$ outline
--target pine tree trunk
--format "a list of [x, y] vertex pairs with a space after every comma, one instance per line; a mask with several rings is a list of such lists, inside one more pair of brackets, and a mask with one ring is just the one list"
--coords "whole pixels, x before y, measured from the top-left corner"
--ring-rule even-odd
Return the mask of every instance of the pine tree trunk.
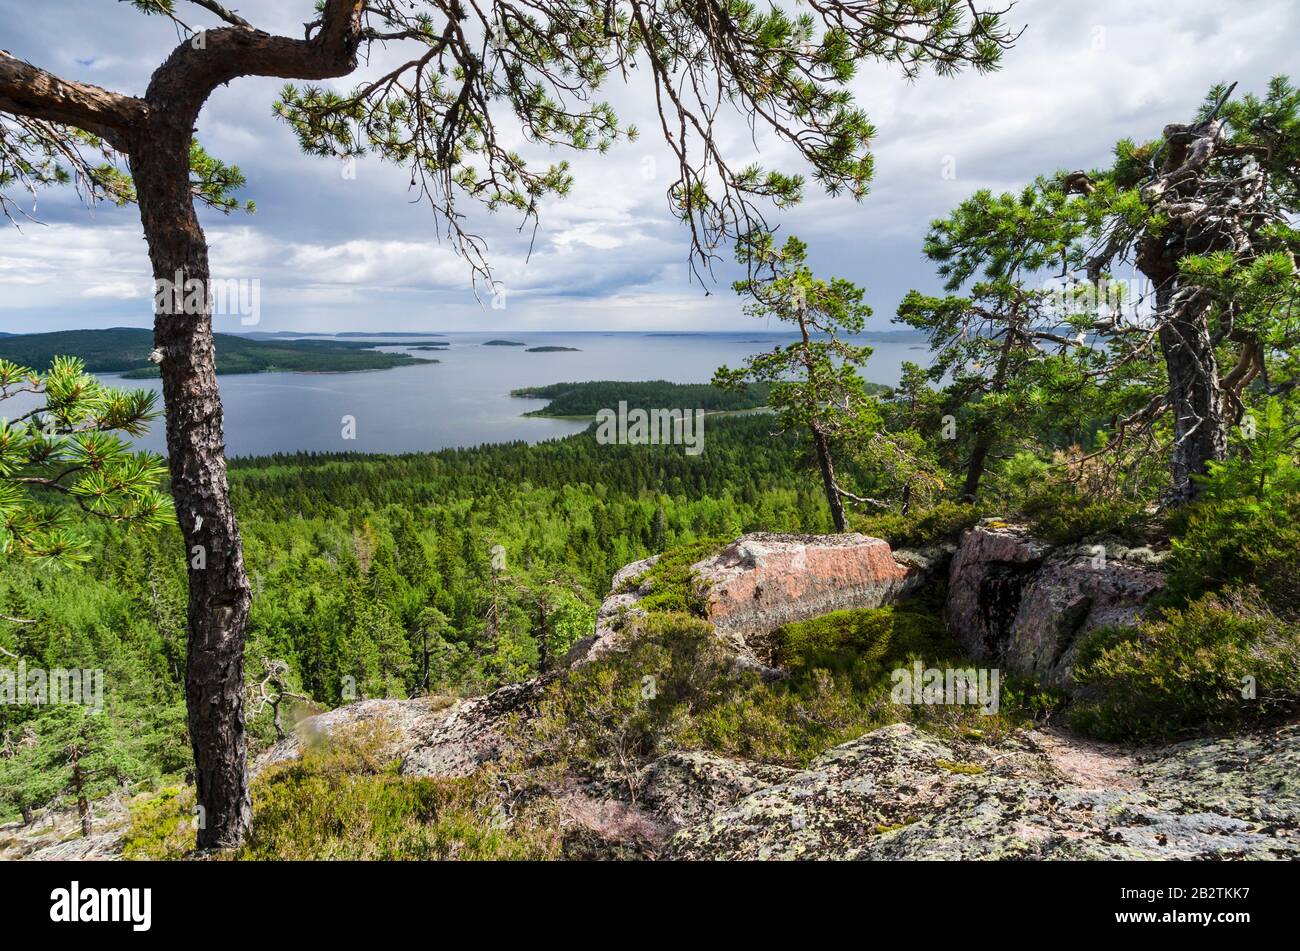
[[544, 597], [538, 602], [540, 635], [538, 642], [538, 658], [539, 674], [548, 672], [550, 665], [548, 626], [548, 621], [545, 601]]
[[836, 487], [832, 458], [828, 442], [824, 434], [814, 427], [813, 434], [815, 449], [836, 533], [844, 533], [847, 529], [842, 500]]
[[207, 243], [194, 210], [189, 183], [190, 124], [171, 123], [161, 109], [131, 150], [130, 163], [155, 279], [168, 289], [177, 282], [202, 282], [204, 303], [193, 313], [174, 313], [177, 299], [161, 293], [155, 301], [154, 342], [160, 353], [171, 488], [183, 537], [189, 582], [186, 692], [189, 731], [195, 760], [196, 797], [199, 808], [199, 848], [230, 848], [240, 843], [252, 819], [247, 775], [243, 669], [244, 640], [251, 595], [244, 565], [239, 531], [229, 497], [224, 450], [223, 415], [215, 371]]
[[977, 437], [967, 469], [962, 494], [963, 498], [969, 501], [973, 501], [977, 498], [978, 488], [985, 470], [991, 441], [986, 434], [981, 433]]
[[422, 645], [423, 667], [421, 685], [422, 689], [427, 691], [430, 673], [429, 652], [427, 645], [427, 630], [422, 630]]
[[79, 754], [74, 754], [72, 761], [72, 776], [71, 780], [73, 791], [76, 797], [80, 826], [83, 837], [89, 837], [92, 833], [92, 816], [89, 802], [85, 792], [85, 778], [79, 760]]
[[[1187, 306], [1180, 318], [1170, 320], [1160, 329], [1159, 338], [1168, 377], [1168, 398], [1174, 421], [1174, 443], [1171, 455], [1171, 487], [1166, 496], [1166, 504], [1178, 506], [1194, 500], [1201, 494], [1201, 486], [1193, 477], [1207, 474], [1209, 462], [1225, 459], [1228, 453], [1229, 413], [1219, 382], [1218, 363], [1206, 319], [1207, 305], [1194, 303]], [[1160, 313], [1165, 313], [1172, 300], [1172, 291], [1162, 289], [1156, 298]]]

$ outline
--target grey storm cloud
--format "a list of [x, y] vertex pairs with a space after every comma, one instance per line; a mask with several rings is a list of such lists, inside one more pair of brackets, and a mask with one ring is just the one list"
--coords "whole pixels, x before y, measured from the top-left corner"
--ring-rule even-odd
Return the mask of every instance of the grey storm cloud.
[[[577, 183], [568, 198], [546, 203], [536, 235], [513, 219], [466, 206], [473, 228], [489, 242], [489, 257], [510, 294], [505, 310], [493, 310], [475, 294], [468, 269], [437, 237], [429, 209], [412, 200], [405, 171], [363, 159], [348, 179], [337, 161], [301, 155], [290, 132], [270, 112], [280, 81], [244, 78], [216, 92], [200, 119], [198, 135], [210, 152], [244, 170], [259, 211], [254, 216], [204, 214], [216, 275], [261, 281], [264, 329], [726, 329], [746, 326], [724, 264], [710, 285], [689, 281], [687, 233], [669, 214], [665, 194], [672, 158], [659, 140], [649, 87], [612, 84], [604, 91], [623, 119], [644, 130], [641, 139], [599, 155], [522, 151], [537, 162], [569, 158]], [[1213, 83], [1238, 81], [1242, 90], [1260, 89], [1272, 74], [1296, 72], [1300, 6], [1289, 0], [1227, 3], [1222, 0], [1098, 0], [1085, 4], [1021, 0], [1008, 16], [1027, 28], [997, 74], [903, 80], [887, 66], [864, 64], [853, 88], [877, 129], [875, 182], [862, 203], [810, 192], [804, 204], [771, 219], [809, 242], [815, 271], [849, 278], [867, 287], [876, 329], [885, 327], [906, 289], [938, 286], [920, 248], [927, 224], [978, 188], [1015, 189], [1043, 172], [1103, 164], [1116, 139], [1153, 137], [1165, 123], [1188, 118]], [[35, 222], [0, 232], [0, 330], [20, 331], [149, 323], [149, 275], [142, 236], [134, 208], [84, 208], [70, 191], [40, 194]], [[102, 0], [0, 0], [1, 47], [55, 73], [128, 92], [139, 92], [178, 37], [169, 23]], [[739, 116], [723, 128], [724, 147], [740, 162], [757, 159], [788, 171], [801, 170], [778, 141], [750, 132]], [[264, 29], [297, 33], [312, 9], [310, 0], [242, 0], [239, 12]]]

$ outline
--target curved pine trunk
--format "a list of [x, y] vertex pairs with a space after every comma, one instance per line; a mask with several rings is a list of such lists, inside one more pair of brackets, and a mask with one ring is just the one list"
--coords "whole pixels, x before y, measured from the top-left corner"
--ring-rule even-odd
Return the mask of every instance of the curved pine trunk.
[[161, 109], [131, 149], [130, 162], [155, 280], [170, 288], [179, 279], [203, 287], [202, 305], [193, 313], [175, 313], [175, 299], [162, 293], [155, 296], [154, 338], [162, 379], [171, 488], [184, 541], [188, 578], [186, 693], [189, 733], [194, 754], [199, 848], [228, 848], [239, 844], [251, 822], [244, 710], [243, 652], [251, 595], [243, 560], [240, 534], [229, 496], [224, 450], [223, 413], [215, 371], [207, 243], [194, 209], [189, 182], [190, 124], [171, 122]]

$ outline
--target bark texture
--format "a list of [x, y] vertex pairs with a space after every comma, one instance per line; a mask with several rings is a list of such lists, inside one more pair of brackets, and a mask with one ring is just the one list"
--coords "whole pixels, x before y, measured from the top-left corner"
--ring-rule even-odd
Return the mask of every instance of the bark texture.
[[1195, 477], [1207, 474], [1209, 464], [1227, 457], [1229, 429], [1232, 423], [1223, 390], [1210, 325], [1213, 305], [1209, 295], [1183, 282], [1177, 265], [1184, 256], [1226, 249], [1241, 254], [1249, 248], [1251, 238], [1205, 194], [1210, 162], [1221, 142], [1222, 123], [1213, 121], [1195, 126], [1166, 126], [1167, 156], [1160, 175], [1143, 189], [1143, 197], [1170, 218], [1169, 232], [1148, 233], [1139, 244], [1136, 265], [1156, 290], [1156, 308], [1160, 321], [1158, 341], [1167, 370], [1167, 402], [1174, 419], [1170, 464], [1171, 484], [1165, 500], [1171, 506], [1193, 501], [1201, 491]]
[[1200, 492], [1201, 486], [1193, 477], [1207, 475], [1209, 463], [1227, 458], [1230, 420], [1225, 398], [1219, 384], [1218, 362], [1203, 308], [1194, 308], [1189, 315], [1170, 320], [1160, 329], [1159, 340], [1169, 379], [1169, 399], [1174, 421], [1174, 443], [1170, 459], [1171, 488], [1166, 501], [1176, 505], [1192, 501]]
[[184, 541], [189, 583], [186, 698], [199, 816], [199, 848], [233, 848], [244, 838], [252, 818], [244, 721], [244, 644], [251, 597], [237, 521], [230, 501], [225, 460], [223, 413], [216, 377], [210, 294], [197, 314], [175, 306], [195, 280], [209, 288], [208, 246], [190, 192], [189, 146], [198, 114], [214, 87], [242, 75], [254, 74], [309, 79], [345, 74], [355, 68], [361, 0], [328, 0], [322, 30], [310, 40], [295, 40], [237, 27], [209, 31], [200, 45], [183, 42], [154, 74], [146, 95], [149, 117], [132, 128], [130, 162], [155, 280], [175, 291], [156, 297], [154, 336], [162, 378], [171, 484]]
[[[201, 805], [198, 839], [199, 847], [226, 847], [238, 844], [251, 822], [251, 802], [247, 779], [244, 723], [243, 645], [252, 594], [243, 561], [240, 535], [229, 497], [224, 449], [223, 414], [216, 377], [210, 301], [197, 313], [177, 312], [172, 295], [158, 294], [154, 331], [166, 409], [166, 429], [171, 488], [183, 537], [189, 580], [186, 688], [189, 733], [194, 754], [197, 802]], [[200, 281], [206, 289], [209, 276], [207, 244], [189, 193], [189, 124], [173, 122], [163, 109], [133, 147], [130, 162], [155, 279], [166, 289], [180, 280], [176, 297], [182, 297], [188, 281]]]

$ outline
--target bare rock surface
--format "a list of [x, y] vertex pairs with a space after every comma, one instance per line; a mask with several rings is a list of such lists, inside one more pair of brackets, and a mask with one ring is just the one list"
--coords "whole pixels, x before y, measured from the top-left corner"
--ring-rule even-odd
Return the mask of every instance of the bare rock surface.
[[505, 686], [482, 696], [463, 701], [454, 707], [402, 757], [400, 772], [411, 775], [442, 777], [469, 776], [481, 766], [500, 758], [507, 742], [506, 729], [513, 718], [527, 718], [536, 714], [536, 705], [555, 674]]
[[[1253, 736], [1190, 742], [1148, 753], [1137, 766], [1122, 753], [1113, 766], [1080, 771], [1076, 756], [1065, 770], [1058, 765], [1071, 741], [1058, 735], [1045, 747], [1031, 735], [1002, 750], [943, 740], [906, 725], [893, 725], [826, 752], [807, 769], [756, 792], [701, 823], [676, 833], [668, 850], [669, 857], [699, 859], [1300, 859], [1300, 725]], [[1090, 744], [1083, 758], [1106, 758], [1106, 750]]]
[[564, 849], [565, 857], [588, 859], [654, 859], [662, 857], [676, 831], [702, 821], [760, 789], [794, 775], [793, 770], [719, 756], [703, 751], [672, 751], [644, 767], [637, 778], [638, 795], [635, 803], [592, 785], [566, 790], [556, 797], [565, 826]]
[[594, 633], [574, 644], [565, 658], [565, 665], [570, 666], [596, 659], [614, 648], [618, 634], [629, 619], [645, 613], [636, 606], [652, 590], [645, 576], [659, 560], [658, 555], [627, 564], [613, 576], [609, 593], [598, 610]]
[[385, 754], [401, 761], [400, 771], [405, 774], [440, 777], [466, 776], [500, 756], [505, 742], [503, 731], [512, 716], [530, 716], [546, 684], [553, 678], [549, 676], [504, 686], [482, 696], [456, 701], [436, 697], [405, 700], [367, 699], [302, 720], [291, 735], [259, 756], [253, 770], [256, 775], [273, 764], [299, 759], [304, 747], [367, 721], [381, 721], [394, 736]]
[[748, 795], [797, 774], [795, 770], [723, 757], [701, 751], [673, 751], [647, 766], [641, 775], [642, 797], [646, 807], [676, 828], [700, 822]]
[[81, 835], [79, 816], [75, 809], [68, 808], [49, 810], [40, 814], [29, 824], [15, 823], [0, 825], [0, 860], [58, 861], [67, 860], [108, 860], [120, 857], [123, 835], [130, 822], [126, 803], [120, 795], [114, 794], [92, 803], [92, 835], [86, 838]]
[[1158, 566], [1159, 557], [1147, 549], [1128, 549], [1115, 545], [1052, 548], [1034, 537], [1024, 528], [987, 520], [966, 533], [950, 565], [945, 617], [950, 630], [972, 656], [999, 664], [1012, 672], [1035, 677], [1043, 684], [1068, 689], [1080, 637], [1102, 625], [1133, 624], [1165, 586], [1165, 575]]
[[441, 698], [419, 698], [411, 700], [368, 699], [349, 704], [301, 720], [289, 736], [278, 742], [258, 756], [252, 767], [255, 776], [270, 766], [299, 759], [304, 747], [326, 740], [340, 731], [354, 728], [368, 722], [381, 722], [393, 732], [392, 749], [385, 751], [396, 757], [402, 756], [434, 731], [439, 723], [449, 715], [449, 701]]

